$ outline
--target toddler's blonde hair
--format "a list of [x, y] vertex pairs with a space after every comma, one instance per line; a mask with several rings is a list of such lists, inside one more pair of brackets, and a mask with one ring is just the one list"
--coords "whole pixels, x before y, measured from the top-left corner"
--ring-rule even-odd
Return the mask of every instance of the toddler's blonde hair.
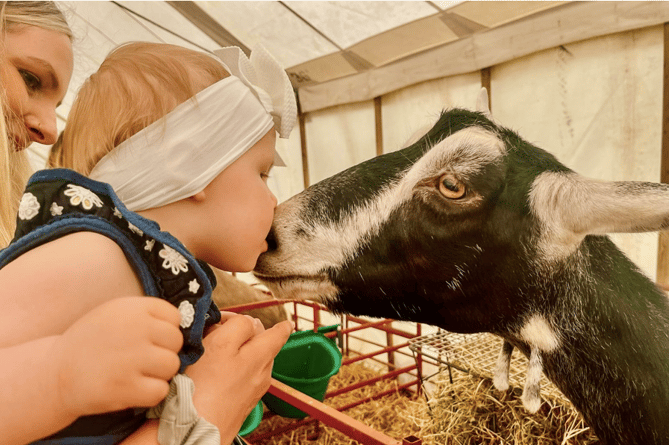
[[57, 144], [49, 159], [51, 165], [69, 168], [87, 176], [102, 157], [131, 136], [159, 119], [200, 91], [229, 75], [223, 66], [214, 56], [174, 45], [143, 42], [133, 42], [121, 46], [112, 51], [99, 68], [82, 86], [70, 112], [61, 143]]

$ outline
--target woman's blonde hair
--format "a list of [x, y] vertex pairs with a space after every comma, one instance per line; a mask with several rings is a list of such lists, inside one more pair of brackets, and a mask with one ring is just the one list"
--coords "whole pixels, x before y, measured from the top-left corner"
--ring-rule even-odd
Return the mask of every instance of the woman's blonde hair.
[[[16, 224], [16, 216], [20, 200], [27, 180], [32, 170], [25, 151], [17, 151], [8, 137], [5, 116], [9, 112], [5, 107], [4, 89], [0, 89], [0, 123], [0, 248], [4, 247], [9, 244], [13, 236]], [[36, 1], [11, 1], [9, 2], [0, 2], [0, 36], [4, 43], [5, 32], [10, 32], [20, 26], [34, 26], [59, 32], [66, 35], [72, 40], [72, 33], [63, 14], [54, 2]]]
[[111, 52], [94, 75], [85, 81], [78, 94], [70, 111], [65, 129], [62, 134], [62, 142], [51, 152], [50, 165], [70, 168], [87, 176], [102, 157], [122, 142], [168, 113], [178, 105], [188, 100], [200, 91], [229, 75], [223, 66], [214, 56], [175, 45], [143, 42], [134, 42], [120, 46]]
[[4, 31], [10, 32], [17, 27], [22, 26], [33, 26], [58, 32], [67, 35], [72, 41], [73, 37], [72, 32], [63, 13], [53, 1], [0, 1], [0, 20], [3, 25]]

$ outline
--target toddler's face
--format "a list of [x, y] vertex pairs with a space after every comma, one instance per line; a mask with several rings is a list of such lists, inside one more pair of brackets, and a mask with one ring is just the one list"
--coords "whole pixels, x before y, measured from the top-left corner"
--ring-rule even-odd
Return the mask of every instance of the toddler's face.
[[10, 139], [18, 150], [25, 149], [32, 141], [44, 144], [53, 144], [57, 138], [56, 115], [55, 110], [65, 96], [73, 69], [73, 59], [71, 43], [68, 37], [61, 33], [34, 26], [23, 26], [6, 33], [4, 50], [0, 46], [0, 80], [7, 96], [7, 128]]
[[247, 272], [252, 270], [260, 254], [267, 250], [266, 238], [271, 226], [277, 201], [267, 185], [267, 177], [273, 165], [276, 135], [272, 128], [262, 139], [222, 172], [205, 188], [207, 212], [211, 219], [201, 228], [202, 232], [199, 238], [204, 241], [199, 247], [197, 257], [221, 269], [233, 272]]

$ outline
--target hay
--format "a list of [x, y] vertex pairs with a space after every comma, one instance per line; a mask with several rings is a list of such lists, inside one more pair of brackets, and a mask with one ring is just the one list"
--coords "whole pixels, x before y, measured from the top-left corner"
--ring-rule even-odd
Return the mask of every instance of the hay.
[[518, 387], [501, 392], [494, 388], [490, 379], [479, 377], [459, 371], [452, 371], [453, 383], [449, 381], [448, 373], [441, 374], [435, 379], [436, 387], [427, 404], [414, 404], [414, 411], [410, 416], [420, 428], [420, 433], [416, 435], [422, 439], [424, 445], [495, 445], [512, 444], [535, 445], [569, 445], [573, 444], [586, 445], [599, 443], [598, 439], [584, 423], [582, 418], [573, 406], [561, 396], [543, 395], [544, 402], [537, 413], [531, 414], [524, 408], [520, 399], [522, 391]]
[[[421, 438], [424, 445], [587, 445], [600, 443], [570, 402], [548, 380], [542, 380], [541, 391], [543, 404], [537, 413], [531, 414], [524, 408], [520, 399], [527, 359], [515, 352], [511, 364], [510, 389], [503, 392], [494, 389], [490, 377], [502, 341], [497, 338], [481, 336], [454, 337], [440, 338], [440, 354], [447, 350], [451, 361], [455, 361], [470, 373], [451, 368], [452, 384], [447, 370], [429, 380], [432, 384], [429, 394], [416, 397], [404, 392], [394, 392], [377, 400], [373, 400], [347, 410], [346, 414], [399, 441], [411, 435]], [[290, 431], [261, 440], [253, 440], [253, 436], [277, 429], [294, 421], [276, 416], [264, 420], [248, 441], [260, 445], [295, 445], [307, 443], [314, 445], [356, 445], [358, 442], [332, 428], [316, 423], [311, 423]], [[364, 362], [344, 366], [330, 381], [329, 392], [377, 377], [384, 373], [370, 363]], [[378, 382], [326, 400], [325, 404], [338, 408], [386, 390], [397, 387], [397, 381], [391, 379]], [[423, 352], [428, 348], [422, 343]]]
[[502, 392], [495, 389], [491, 381], [503, 340], [489, 333], [461, 334], [440, 331], [434, 334], [415, 339], [412, 347], [440, 363], [448, 363], [466, 372], [451, 368], [452, 382], [446, 370], [433, 379], [435, 389], [430, 395], [427, 405], [416, 404], [413, 416], [421, 431], [419, 435], [425, 445], [521, 444], [526, 445], [560, 445], [581, 444], [586, 445], [600, 443], [593, 432], [585, 425], [581, 415], [564, 395], [542, 374], [541, 389], [542, 406], [537, 413], [531, 414], [524, 408], [520, 398], [526, 374], [527, 358], [515, 349], [511, 358], [509, 377], [510, 390]]
[[[394, 392], [379, 399], [366, 402], [345, 411], [347, 415], [391, 437], [401, 439], [409, 435], [418, 433], [418, 429], [414, 421], [407, 417], [406, 413], [414, 409], [412, 405], [418, 400], [403, 392]], [[259, 441], [254, 441], [252, 436], [270, 431], [291, 423], [293, 420], [274, 416], [264, 420], [248, 439], [254, 444], [263, 445], [298, 445], [308, 442], [313, 445], [357, 445], [358, 442], [330, 427], [316, 424], [311, 424]], [[377, 377], [384, 374], [368, 364], [354, 363], [341, 368], [340, 372], [331, 378], [328, 388], [329, 392]], [[397, 380], [391, 379], [380, 381], [334, 397], [326, 399], [324, 403], [335, 408], [345, 406], [378, 393], [397, 388]]]

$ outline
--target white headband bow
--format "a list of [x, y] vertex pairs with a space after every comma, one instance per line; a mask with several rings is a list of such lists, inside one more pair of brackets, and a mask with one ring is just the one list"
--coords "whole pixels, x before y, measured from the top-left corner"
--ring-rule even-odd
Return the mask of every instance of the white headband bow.
[[178, 106], [162, 118], [143, 129], [116, 147], [101, 159], [89, 175], [92, 179], [109, 183], [128, 209], [135, 211], [158, 207], [190, 197], [203, 190], [215, 177], [256, 143], [274, 127], [282, 138], [288, 137], [297, 119], [295, 96], [287, 74], [270, 54], [261, 47], [254, 49], [250, 59], [236, 46], [213, 51], [231, 76], [219, 81]]

